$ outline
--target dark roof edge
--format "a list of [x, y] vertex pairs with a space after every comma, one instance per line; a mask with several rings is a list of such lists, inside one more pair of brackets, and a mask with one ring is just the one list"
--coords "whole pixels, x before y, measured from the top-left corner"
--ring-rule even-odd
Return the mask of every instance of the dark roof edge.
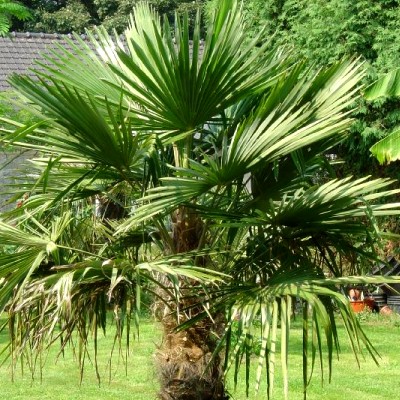
[[[28, 38], [47, 39], [57, 39], [66, 38], [73, 39], [75, 36], [75, 34], [69, 33], [70, 34], [50, 33], [26, 32], [10, 32], [8, 36], [11, 38], [25, 38], [30, 39]], [[81, 39], [85, 40], [89, 39], [87, 34], [80, 34], [78, 35]]]
[[[21, 38], [30, 39], [28, 38], [37, 39], [61, 39], [65, 38], [74, 39], [77, 35], [83, 40], [90, 40], [89, 35], [85, 34], [67, 33], [69, 34], [53, 33], [48, 33], [28, 32], [9, 32], [8, 37], [13, 38]], [[98, 38], [98, 34], [93, 34], [94, 38]], [[200, 39], [200, 43], [204, 43], [204, 39]], [[123, 34], [120, 34], [119, 37], [123, 39]], [[192, 39], [188, 42], [192, 43]], [[173, 40], [175, 43], [175, 38]]]

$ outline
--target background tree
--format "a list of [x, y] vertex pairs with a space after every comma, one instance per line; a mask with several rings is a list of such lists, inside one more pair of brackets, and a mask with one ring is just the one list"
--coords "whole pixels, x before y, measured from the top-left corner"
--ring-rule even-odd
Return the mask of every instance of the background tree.
[[[15, 22], [12, 29], [35, 32], [62, 33], [69, 33], [73, 32], [84, 33], [85, 29], [98, 25], [102, 25], [110, 32], [115, 29], [120, 34], [128, 25], [129, 17], [138, 0], [62, 0], [58, 1], [32, 0], [25, 0], [23, 3], [32, 10], [33, 20], [22, 23]], [[203, 5], [204, 0], [188, 1], [190, 0], [150, 0], [149, 3], [161, 14], [166, 15], [171, 22], [173, 21], [175, 12], [181, 13], [187, 11], [190, 16], [190, 22], [193, 26], [197, 9]]]
[[[178, 22], [173, 34], [167, 18], [162, 25], [157, 15], [144, 4], [136, 6], [131, 25], [125, 33], [127, 46], [114, 42], [104, 29], [97, 30], [96, 47], [79, 40], [70, 51], [55, 53], [48, 67], [37, 71], [37, 79], [15, 75], [11, 80], [21, 97], [21, 106], [33, 111], [39, 119], [28, 123], [3, 120], [14, 128], [3, 132], [3, 143], [36, 150], [41, 154], [30, 161], [29, 179], [15, 189], [15, 197], [24, 199], [19, 207], [1, 216], [0, 243], [14, 248], [0, 253], [0, 306], [8, 312], [12, 360], [27, 356], [31, 362], [48, 341], [74, 345], [77, 332], [80, 349], [77, 356], [82, 364], [92, 335], [96, 355], [98, 330], [107, 328], [107, 307], [113, 307], [117, 329], [116, 342], [121, 343], [124, 333], [129, 344], [130, 322], [137, 322], [143, 288], [159, 300], [164, 337], [160, 360], [161, 399], [217, 399], [226, 397], [222, 371], [233, 367], [236, 376], [243, 359], [248, 372], [252, 343], [262, 337], [256, 386], [264, 376], [268, 384], [268, 396], [272, 396], [278, 341], [287, 398], [287, 349], [293, 301], [300, 298], [304, 325], [303, 346], [304, 392], [318, 351], [327, 358], [321, 367], [330, 370], [332, 357], [338, 343], [334, 309], [339, 311], [356, 354], [364, 345], [374, 357], [375, 353], [340, 289], [340, 285], [357, 282], [383, 282], [383, 278], [343, 276], [377, 260], [375, 250], [381, 235], [375, 218], [399, 213], [398, 204], [376, 205], [376, 201], [398, 192], [389, 189], [390, 179], [339, 179], [329, 176], [330, 166], [325, 153], [345, 137], [351, 122], [347, 112], [356, 99], [363, 72], [358, 62], [343, 61], [315, 72], [286, 49], [276, 49], [259, 37], [250, 42], [238, 2], [221, 1], [209, 21], [205, 43], [201, 39], [200, 13], [197, 17], [191, 41], [188, 15]], [[117, 213], [103, 213], [102, 204], [118, 204]]]
[[[137, 3], [137, 0], [120, 0], [112, 2], [101, 0], [95, 0], [101, 23], [110, 33], [115, 28], [118, 32], [122, 32], [127, 26], [129, 21], [129, 17], [135, 4]], [[149, 2], [161, 15], [165, 15], [172, 25], [175, 17], [175, 12], [181, 15], [186, 12], [189, 14], [189, 22], [192, 32], [198, 8], [202, 9], [205, 0], [187, 1], [189, 0], [153, 0]], [[202, 32], [204, 35], [204, 31], [202, 28]]]

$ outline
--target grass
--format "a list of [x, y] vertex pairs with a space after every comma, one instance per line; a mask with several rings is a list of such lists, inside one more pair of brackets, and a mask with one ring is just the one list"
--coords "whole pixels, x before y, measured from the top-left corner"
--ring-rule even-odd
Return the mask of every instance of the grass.
[[[400, 398], [400, 345], [399, 341], [400, 329], [400, 317], [396, 315], [386, 317], [371, 313], [360, 315], [363, 328], [381, 356], [378, 367], [367, 353], [361, 358], [359, 367], [353, 355], [343, 328], [339, 327], [339, 336], [341, 340], [341, 352], [339, 358], [333, 361], [333, 372], [331, 384], [328, 381], [328, 377], [324, 376], [324, 382], [321, 386], [321, 372], [316, 369], [307, 392], [307, 400], [336, 400], [351, 399], [386, 400]], [[302, 362], [302, 352], [301, 333], [300, 329], [294, 329], [291, 335], [289, 365], [289, 399], [303, 399]], [[277, 367], [274, 396], [274, 400], [283, 400], [283, 396], [280, 371]], [[243, 370], [242, 379], [232, 397], [235, 400], [246, 400]], [[254, 388], [251, 386], [249, 396], [251, 400], [266, 398], [265, 385], [260, 391], [257, 397], [254, 393]], [[252, 385], [255, 381], [255, 369], [253, 369], [253, 375]]]
[[[17, 368], [13, 383], [9, 362], [0, 367], [0, 393], [3, 398], [18, 400], [77, 400], [120, 399], [147, 400], [154, 399], [158, 390], [158, 385], [154, 370], [153, 357], [156, 345], [161, 340], [153, 322], [145, 321], [141, 326], [139, 338], [131, 342], [130, 356], [126, 365], [118, 354], [114, 354], [111, 369], [109, 365], [109, 357], [113, 342], [113, 334], [103, 337], [100, 333], [98, 338], [99, 353], [98, 358], [101, 381], [99, 386], [94, 366], [89, 360], [85, 364], [85, 371], [81, 385], [80, 382], [80, 373], [78, 363], [74, 358], [72, 349], [66, 349], [64, 357], [57, 357], [57, 347], [51, 348], [46, 358], [45, 365], [42, 371], [42, 380], [38, 369], [33, 380], [27, 368], [22, 375], [21, 368]], [[0, 348], [4, 347], [6, 338], [4, 333], [0, 337]]]
[[[57, 349], [52, 349], [48, 355], [41, 382], [39, 371], [33, 380], [27, 369], [23, 375], [18, 368], [13, 384], [11, 380], [11, 371], [7, 363], [0, 368], [0, 389], [3, 398], [23, 400], [35, 400], [52, 399], [67, 400], [89, 399], [150, 400], [155, 398], [158, 388], [153, 362], [153, 354], [160, 339], [159, 330], [152, 321], [146, 321], [141, 326], [141, 334], [139, 340], [132, 343], [131, 352], [127, 365], [127, 376], [125, 372], [125, 366], [119, 359], [118, 355], [114, 356], [114, 362], [111, 368], [111, 380], [109, 381], [110, 369], [108, 365], [109, 352], [112, 344], [112, 336], [99, 339], [100, 354], [99, 359], [102, 382], [99, 387], [93, 365], [87, 361], [82, 385], [79, 381], [79, 368], [73, 357], [72, 352], [67, 351], [64, 358], [56, 359]], [[400, 318], [386, 318], [375, 315], [363, 315], [363, 325], [368, 335], [381, 355], [379, 368], [367, 355], [359, 369], [349, 347], [343, 330], [339, 330], [343, 348], [339, 360], [335, 360], [332, 383], [325, 382], [321, 387], [321, 374], [316, 370], [308, 392], [308, 400], [325, 399], [329, 400], [356, 399], [368, 397], [369, 400], [386, 400], [399, 398], [400, 382], [400, 348], [399, 344], [400, 326]], [[290, 399], [303, 399], [302, 380], [301, 331], [295, 325], [291, 338], [289, 366], [290, 382]], [[245, 400], [244, 374], [235, 393], [233, 389], [232, 377], [228, 376], [228, 383], [234, 400]], [[274, 399], [279, 400], [283, 399], [278, 368], [277, 371]], [[264, 385], [258, 396], [254, 396], [254, 390], [250, 387], [250, 399], [266, 399]], [[4, 335], [0, 337], [0, 347], [4, 347], [6, 339]]]

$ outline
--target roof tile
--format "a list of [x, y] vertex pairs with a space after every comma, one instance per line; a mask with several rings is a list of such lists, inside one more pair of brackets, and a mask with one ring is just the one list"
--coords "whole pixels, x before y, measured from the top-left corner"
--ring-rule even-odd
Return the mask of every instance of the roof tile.
[[[0, 92], [12, 88], [7, 81], [10, 75], [15, 72], [21, 74], [34, 75], [28, 69], [35, 66], [35, 60], [41, 59], [42, 55], [56, 49], [58, 44], [67, 46], [67, 41], [73, 39], [72, 35], [51, 34], [39, 33], [28, 33], [13, 32], [7, 37], [0, 37]], [[87, 39], [86, 35], [80, 38]]]

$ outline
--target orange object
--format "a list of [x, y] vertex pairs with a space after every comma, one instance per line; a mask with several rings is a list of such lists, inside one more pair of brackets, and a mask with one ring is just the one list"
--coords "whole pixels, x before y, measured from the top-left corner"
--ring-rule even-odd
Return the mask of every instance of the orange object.
[[372, 310], [374, 306], [374, 300], [369, 298], [364, 300], [350, 301], [350, 303], [351, 307], [355, 313], [359, 313], [365, 310], [366, 309]]
[[358, 300], [356, 301], [350, 301], [350, 304], [352, 309], [355, 313], [359, 313], [363, 311], [364, 310], [366, 306], [364, 302], [365, 301]]

